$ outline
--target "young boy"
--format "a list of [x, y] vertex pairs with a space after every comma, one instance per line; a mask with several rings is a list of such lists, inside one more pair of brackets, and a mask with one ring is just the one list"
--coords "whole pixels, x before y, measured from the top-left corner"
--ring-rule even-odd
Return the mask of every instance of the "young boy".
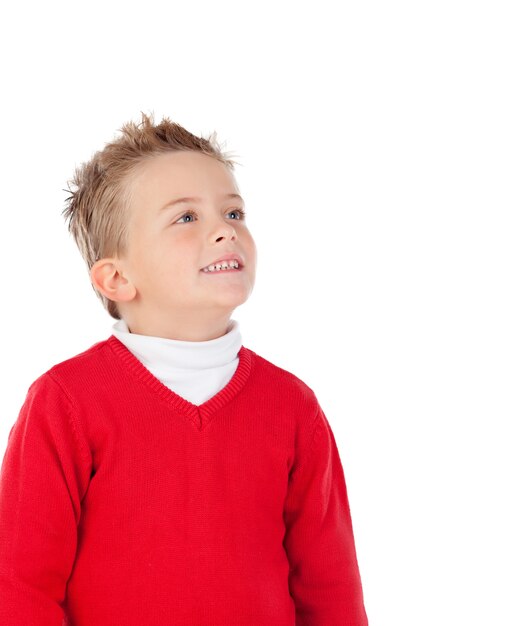
[[224, 155], [213, 137], [199, 138], [166, 118], [157, 125], [143, 113], [141, 123], [123, 125], [122, 134], [77, 170], [65, 211], [70, 231], [87, 263], [93, 288], [116, 323], [109, 338], [50, 368], [33, 382], [9, 436], [0, 476], [0, 623], [5, 626], [357, 626], [367, 625], [344, 476], [332, 430], [312, 389], [294, 375], [243, 346], [237, 321], [229, 319], [234, 309], [248, 299], [255, 281], [256, 247], [245, 220], [245, 207], [233, 174], [233, 161]]

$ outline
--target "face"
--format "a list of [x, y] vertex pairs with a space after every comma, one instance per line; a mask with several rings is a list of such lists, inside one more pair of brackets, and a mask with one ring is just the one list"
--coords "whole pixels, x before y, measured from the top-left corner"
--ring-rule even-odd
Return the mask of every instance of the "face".
[[[227, 167], [217, 160], [201, 153], [187, 151], [159, 155], [146, 161], [131, 181], [131, 195], [128, 254], [121, 261], [121, 269], [135, 289], [134, 297], [121, 305], [125, 312], [124, 318], [132, 332], [177, 338], [204, 337], [212, 334], [219, 336], [234, 309], [247, 300], [254, 286], [256, 267], [256, 247], [244, 217], [245, 205], [242, 199], [231, 194], [240, 195], [235, 179]], [[202, 269], [226, 254], [236, 255], [243, 264], [240, 270], [233, 269], [212, 273]], [[174, 203], [176, 199], [193, 197], [191, 201]]]

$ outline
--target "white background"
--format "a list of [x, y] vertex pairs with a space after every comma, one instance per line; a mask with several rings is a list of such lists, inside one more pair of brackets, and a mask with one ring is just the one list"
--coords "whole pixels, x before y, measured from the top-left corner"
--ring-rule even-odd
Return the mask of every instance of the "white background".
[[195, 134], [211, 134], [238, 155], [237, 181], [246, 201], [249, 226], [259, 248], [256, 284], [252, 297], [232, 314], [240, 323], [244, 345], [300, 377], [314, 389], [333, 429], [345, 469], [367, 610], [371, 626], [504, 626], [504, 439], [499, 429], [504, 419], [504, 296], [505, 26], [501, 2], [444, 0], [325, 3], [147, 2], [19, 2], [3, 9], [0, 21], [1, 85], [1, 174], [0, 249], [2, 353], [1, 450], [31, 382], [54, 364], [109, 336], [112, 322], [92, 290], [83, 261], [61, 215], [66, 185], [75, 165], [91, 157], [127, 120], [140, 118], [140, 111], [168, 116]]

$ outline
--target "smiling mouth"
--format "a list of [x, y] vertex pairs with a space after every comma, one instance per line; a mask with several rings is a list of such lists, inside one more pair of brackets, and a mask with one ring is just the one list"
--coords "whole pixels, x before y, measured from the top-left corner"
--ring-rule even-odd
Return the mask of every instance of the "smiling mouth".
[[242, 267], [239, 266], [239, 268], [232, 268], [217, 270], [207, 270], [207, 268], [204, 268], [199, 271], [201, 272], [209, 275], [212, 274], [228, 274], [239, 273], [242, 271]]

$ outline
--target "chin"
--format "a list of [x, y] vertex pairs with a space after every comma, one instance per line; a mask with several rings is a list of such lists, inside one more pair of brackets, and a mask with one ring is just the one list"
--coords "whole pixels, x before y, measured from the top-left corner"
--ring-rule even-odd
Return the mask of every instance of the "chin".
[[244, 294], [230, 294], [227, 298], [226, 294], [222, 294], [222, 297], [217, 298], [220, 304], [229, 308], [236, 308], [248, 300], [249, 294], [242, 293]]

